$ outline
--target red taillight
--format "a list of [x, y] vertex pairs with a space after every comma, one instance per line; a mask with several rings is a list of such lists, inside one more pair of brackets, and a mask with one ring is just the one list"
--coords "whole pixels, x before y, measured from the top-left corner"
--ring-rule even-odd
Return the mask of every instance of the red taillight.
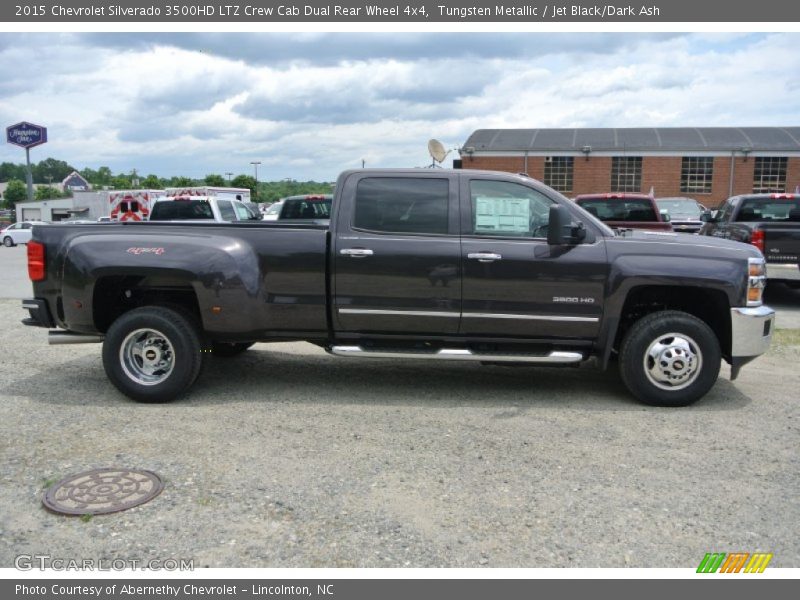
[[765, 250], [765, 234], [763, 230], [753, 230], [751, 237], [751, 241], [750, 243], [760, 250], [763, 254]]
[[35, 241], [30, 241], [27, 245], [28, 271], [31, 281], [40, 281], [45, 279], [45, 248], [43, 244]]

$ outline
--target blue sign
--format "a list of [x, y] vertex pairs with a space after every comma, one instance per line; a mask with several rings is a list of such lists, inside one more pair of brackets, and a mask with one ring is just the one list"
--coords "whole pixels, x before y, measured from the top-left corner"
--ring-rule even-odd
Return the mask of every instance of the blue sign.
[[21, 122], [6, 128], [7, 138], [7, 143], [13, 144], [25, 148], [30, 148], [47, 142], [47, 128], [42, 126], [26, 122]]

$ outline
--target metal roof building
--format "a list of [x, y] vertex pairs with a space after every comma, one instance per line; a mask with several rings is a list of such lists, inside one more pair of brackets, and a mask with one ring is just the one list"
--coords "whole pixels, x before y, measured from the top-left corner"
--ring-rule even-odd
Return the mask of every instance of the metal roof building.
[[647, 192], [653, 188], [657, 197], [676, 196], [691, 196], [710, 206], [717, 205], [733, 194], [766, 191], [793, 191], [800, 183], [800, 127], [697, 127], [649, 128], [479, 129], [472, 133], [460, 148], [460, 163], [463, 168], [490, 169], [526, 173], [567, 195], [598, 192]]
[[483, 129], [475, 131], [462, 146], [462, 154], [474, 147], [473, 153], [490, 152], [520, 152], [539, 153], [562, 152], [594, 153], [603, 152], [667, 152], [699, 152], [728, 153], [733, 152], [800, 153], [800, 127], [737, 127], [687, 128], [596, 128], [574, 129]]

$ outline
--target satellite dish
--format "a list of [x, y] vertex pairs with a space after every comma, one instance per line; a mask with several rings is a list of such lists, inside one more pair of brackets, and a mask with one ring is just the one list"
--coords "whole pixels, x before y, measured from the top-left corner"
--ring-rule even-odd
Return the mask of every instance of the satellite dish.
[[449, 152], [445, 148], [443, 144], [437, 139], [431, 139], [428, 143], [428, 148], [430, 155], [433, 159], [435, 163], [432, 163], [431, 167], [435, 167], [437, 163], [443, 162]]

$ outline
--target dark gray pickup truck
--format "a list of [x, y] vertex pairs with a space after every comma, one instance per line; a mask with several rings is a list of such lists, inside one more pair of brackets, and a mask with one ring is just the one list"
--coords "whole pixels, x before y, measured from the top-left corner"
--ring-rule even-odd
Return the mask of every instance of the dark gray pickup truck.
[[754, 245], [762, 252], [766, 259], [767, 275], [768, 281], [777, 281], [795, 289], [800, 288], [800, 194], [781, 193], [744, 194], [729, 198], [720, 209], [709, 216], [704, 216], [705, 224], [698, 233], [702, 235], [733, 240]]
[[207, 354], [237, 355], [256, 342], [302, 340], [317, 344], [338, 357], [476, 361], [489, 364], [574, 365], [590, 362], [602, 370], [616, 357], [624, 384], [643, 403], [684, 406], [705, 395], [717, 380], [722, 359], [731, 364], [734, 379], [740, 368], [769, 348], [775, 313], [760, 302], [765, 279], [763, 255], [751, 244], [657, 232], [616, 232], [558, 193], [529, 178], [493, 171], [417, 170], [350, 170], [339, 176], [329, 223], [238, 222], [234, 223], [130, 223], [36, 227], [27, 253], [35, 297], [22, 301], [30, 316], [24, 323], [49, 328], [50, 343], [103, 342], [103, 366], [115, 387], [139, 401], [168, 401], [186, 391], [195, 381]]

